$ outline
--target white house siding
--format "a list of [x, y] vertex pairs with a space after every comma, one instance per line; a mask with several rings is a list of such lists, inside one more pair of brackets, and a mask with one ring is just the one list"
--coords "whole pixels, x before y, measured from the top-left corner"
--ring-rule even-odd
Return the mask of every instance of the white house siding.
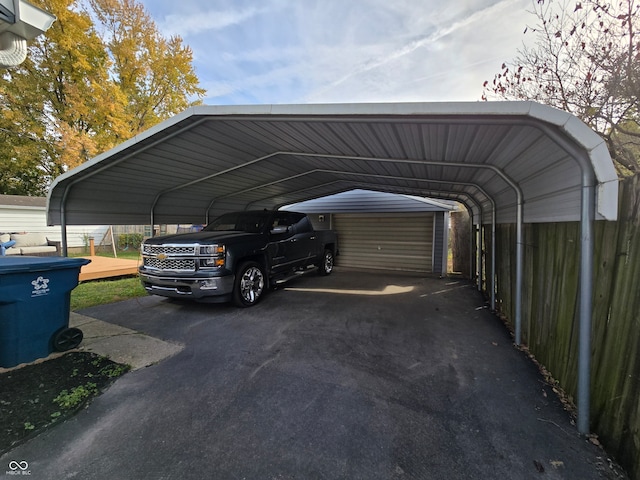
[[[19, 233], [23, 232], [34, 233], [44, 233], [51, 241], [61, 241], [62, 236], [60, 226], [51, 227], [46, 225], [46, 199], [31, 198], [26, 202], [18, 202], [18, 199], [6, 199], [10, 196], [0, 196], [0, 229], [0, 233]], [[108, 226], [97, 226], [84, 225], [80, 226], [67, 226], [67, 239], [69, 247], [81, 247], [86, 245], [87, 237], [93, 237], [97, 246], [107, 234], [105, 243], [110, 244], [111, 240], [108, 234]], [[3, 200], [15, 203], [42, 203], [42, 205], [9, 205], [3, 204]]]

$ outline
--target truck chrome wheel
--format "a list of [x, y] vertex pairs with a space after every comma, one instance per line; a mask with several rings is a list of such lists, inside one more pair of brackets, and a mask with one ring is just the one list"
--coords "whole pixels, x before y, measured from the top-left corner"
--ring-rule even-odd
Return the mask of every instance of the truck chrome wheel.
[[237, 305], [245, 307], [254, 305], [261, 297], [264, 291], [265, 285], [265, 279], [264, 274], [260, 266], [254, 262], [249, 262], [241, 266], [238, 272], [238, 276], [236, 280], [236, 287], [234, 293], [234, 300]]
[[327, 249], [324, 252], [321, 265], [318, 272], [322, 275], [328, 275], [332, 272], [334, 265], [334, 256], [332, 250]]

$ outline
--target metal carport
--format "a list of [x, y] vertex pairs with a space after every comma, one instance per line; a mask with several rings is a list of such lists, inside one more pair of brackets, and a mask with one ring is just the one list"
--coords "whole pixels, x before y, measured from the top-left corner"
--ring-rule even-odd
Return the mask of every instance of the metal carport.
[[[158, 125], [54, 180], [48, 199], [48, 224], [62, 226], [64, 240], [67, 224], [113, 224], [202, 223], [228, 210], [273, 208], [358, 188], [457, 200], [467, 206], [476, 225], [500, 223], [516, 223], [515, 343], [521, 342], [522, 267], [523, 263], [522, 228], [524, 223], [581, 221], [580, 321], [580, 349], [578, 387], [578, 429], [585, 434], [588, 430], [592, 272], [593, 252], [592, 222], [596, 219], [615, 220], [617, 216], [617, 176], [604, 141], [577, 118], [565, 112], [532, 102], [472, 103], [349, 104], [307, 105], [197, 106]], [[493, 264], [490, 273], [492, 308], [495, 300], [495, 273]]]

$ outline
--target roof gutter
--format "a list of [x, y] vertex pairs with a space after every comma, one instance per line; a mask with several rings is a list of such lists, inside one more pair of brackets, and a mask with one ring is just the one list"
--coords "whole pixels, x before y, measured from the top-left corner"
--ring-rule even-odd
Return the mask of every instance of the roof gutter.
[[56, 17], [22, 0], [14, 0], [11, 6], [0, 5], [0, 68], [8, 68], [20, 65], [27, 58], [27, 41], [33, 39], [42, 34], [51, 27]]

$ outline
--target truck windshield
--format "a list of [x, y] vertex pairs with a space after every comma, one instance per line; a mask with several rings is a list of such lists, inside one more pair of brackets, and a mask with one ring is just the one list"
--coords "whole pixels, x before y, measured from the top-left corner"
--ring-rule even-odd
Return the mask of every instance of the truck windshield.
[[249, 233], [260, 233], [264, 231], [269, 215], [262, 212], [236, 212], [223, 215], [215, 220], [204, 228], [204, 231], [241, 231]]

